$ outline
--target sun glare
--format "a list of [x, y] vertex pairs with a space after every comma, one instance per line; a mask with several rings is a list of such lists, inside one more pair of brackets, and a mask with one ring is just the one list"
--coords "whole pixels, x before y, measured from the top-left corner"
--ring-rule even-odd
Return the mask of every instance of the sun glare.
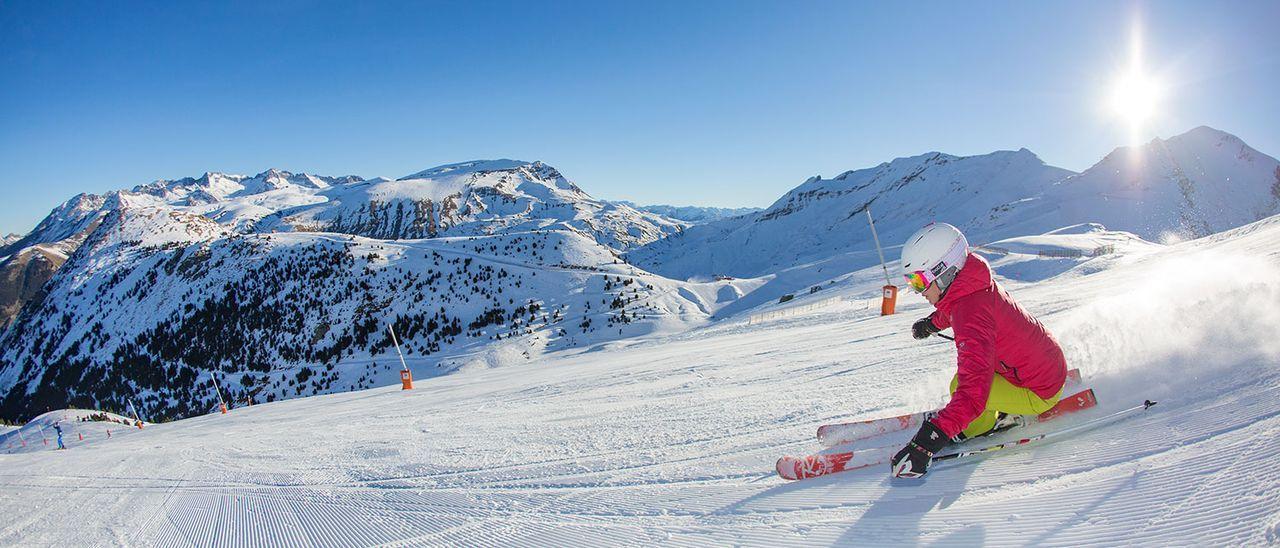
[[1128, 66], [1122, 69], [1117, 75], [1113, 83], [1108, 100], [1111, 113], [1127, 126], [1131, 146], [1138, 144], [1146, 137], [1147, 124], [1160, 114], [1161, 103], [1164, 98], [1164, 88], [1158, 80], [1149, 76], [1144, 66], [1142, 29], [1139, 23], [1135, 22], [1131, 30]]
[[1120, 78], [1113, 89], [1111, 99], [1111, 107], [1114, 113], [1132, 124], [1140, 124], [1151, 118], [1157, 111], [1158, 105], [1162, 95], [1160, 87], [1154, 80], [1138, 72], [1134, 72]]

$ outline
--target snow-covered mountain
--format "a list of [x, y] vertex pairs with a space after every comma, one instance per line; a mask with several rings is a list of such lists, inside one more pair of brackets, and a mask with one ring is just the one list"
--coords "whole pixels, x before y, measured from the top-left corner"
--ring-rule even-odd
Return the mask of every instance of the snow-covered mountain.
[[895, 160], [872, 168], [848, 171], [832, 179], [813, 177], [780, 198], [768, 208], [757, 213], [692, 227], [680, 234], [632, 251], [627, 259], [647, 270], [680, 279], [701, 275], [724, 274], [742, 277], [757, 276], [848, 252], [868, 249], [871, 237], [864, 212], [869, 206], [875, 214], [880, 235], [889, 243], [906, 237], [927, 219], [945, 220], [963, 227], [969, 224], [974, 212], [984, 212], [1010, 201], [1036, 194], [1073, 172], [1047, 165], [1027, 149], [967, 157], [959, 157], [936, 152]]
[[644, 205], [638, 205], [632, 201], [621, 200], [613, 203], [625, 205], [634, 209], [657, 214], [668, 218], [686, 222], [692, 225], [703, 224], [718, 220], [745, 215], [761, 211], [762, 208], [747, 207], [741, 208], [729, 208], [698, 206]]
[[121, 407], [128, 394], [140, 395], [138, 405], [162, 417], [184, 416], [204, 410], [213, 394], [200, 382], [216, 371], [235, 384], [224, 388], [236, 397], [270, 399], [362, 388], [393, 374], [384, 322], [397, 322], [407, 353], [440, 356], [440, 372], [475, 363], [511, 362], [507, 350], [521, 356], [535, 348], [562, 348], [589, 345], [709, 315], [712, 308], [701, 302], [699, 284], [681, 284], [680, 291], [668, 281], [621, 263], [619, 252], [681, 230], [683, 223], [596, 200], [545, 163], [503, 160], [444, 165], [397, 180], [318, 176], [273, 170], [251, 177], [207, 172], [203, 177], [157, 182], [99, 196], [83, 194], [57, 208], [31, 234], [8, 247], [17, 251], [0, 264], [0, 308], [11, 327], [0, 340], [0, 416], [23, 417], [54, 404]]
[[104, 217], [121, 205], [121, 192], [112, 192], [104, 195], [80, 194], [58, 206], [27, 235], [19, 238], [6, 238], [6, 243], [0, 247], [0, 332], [9, 325], [27, 303], [41, 295], [41, 289], [66, 260], [99, 225]]
[[41, 298], [44, 285], [68, 258], [57, 247], [37, 244], [25, 248], [11, 255], [0, 258], [0, 332], [4, 331], [21, 310], [26, 303]]
[[302, 173], [297, 174], [273, 168], [252, 177], [239, 175], [209, 172], [198, 178], [186, 178], [175, 180], [161, 180], [132, 188], [133, 193], [153, 196], [170, 205], [203, 215], [246, 233], [261, 218], [286, 209], [323, 201], [318, 192], [334, 186], [364, 182], [361, 177], [353, 176], [332, 177]]
[[261, 220], [253, 231], [299, 230], [337, 232], [383, 239], [410, 239], [447, 236], [483, 235], [534, 230], [572, 230], [622, 252], [678, 232], [683, 226], [661, 216], [594, 199], [551, 167], [540, 162], [498, 160], [468, 162], [437, 167], [395, 180], [380, 179], [330, 187], [316, 192], [314, 204], [285, 209]]
[[271, 169], [253, 176], [209, 172], [200, 177], [158, 181], [100, 195], [80, 194], [56, 208], [28, 235], [0, 246], [0, 326], [8, 324], [34, 293], [60, 265], [60, 261], [34, 269], [16, 255], [36, 245], [63, 256], [71, 256], [103, 217], [124, 207], [160, 207], [209, 218], [235, 232], [324, 231], [345, 233], [383, 239], [408, 239], [546, 230], [571, 230], [619, 252], [680, 231], [684, 225], [661, 216], [595, 200], [551, 167], [539, 162], [499, 160], [452, 164], [429, 169], [395, 181], [383, 178], [367, 180], [356, 176], [333, 177]]
[[6, 244], [0, 248], [0, 257], [10, 255], [32, 245], [62, 243], [61, 245], [67, 253], [72, 252], [86, 234], [94, 228], [104, 215], [119, 203], [114, 197], [119, 193], [109, 193], [105, 195], [79, 194], [53, 209], [29, 234], [15, 240], [6, 239]]
[[11, 234], [0, 236], [0, 249], [8, 246], [11, 244], [16, 242], [22, 238], [22, 236], [18, 234]]
[[113, 191], [102, 195], [82, 194], [57, 207], [30, 234], [0, 249], [0, 257], [30, 245], [56, 242], [84, 234], [94, 222], [121, 206], [164, 207], [204, 216], [241, 233], [293, 231], [330, 231], [387, 239], [412, 239], [443, 236], [481, 235], [538, 229], [575, 230], [621, 252], [679, 231], [683, 225], [665, 217], [594, 199], [552, 167], [542, 163], [507, 160], [480, 160], [436, 167], [396, 180], [353, 176], [331, 177], [271, 169], [253, 177], [212, 172], [196, 178], [157, 181], [125, 191]]
[[1184, 134], [1135, 148], [1120, 148], [1081, 174], [1047, 165], [1026, 149], [961, 158], [936, 152], [898, 160], [872, 168], [847, 172], [832, 179], [811, 178], [762, 212], [692, 227], [682, 233], [635, 250], [626, 256], [633, 263], [649, 271], [680, 279], [715, 275], [754, 276], [825, 263], [845, 271], [878, 262], [864, 210], [871, 208], [883, 246], [889, 251], [929, 220], [946, 221], [963, 229], [975, 245], [1004, 238], [1039, 234], [1067, 226], [1095, 223], [1111, 230], [1130, 232], [1150, 241], [1203, 236], [1243, 225], [1280, 212], [1280, 161], [1253, 149], [1231, 134], [1201, 126]]
[[214, 173], [207, 173], [198, 178], [185, 178], [177, 180], [161, 180], [134, 188], [133, 192], [153, 195], [173, 205], [186, 205], [207, 204], [252, 195], [281, 190], [314, 190], [327, 188], [335, 185], [359, 182], [364, 179], [355, 176], [331, 177], [306, 174], [296, 174], [276, 169], [271, 169], [252, 177]]
[[1169, 139], [1155, 139], [1139, 147], [1120, 147], [1085, 172], [1062, 180], [1040, 194], [1000, 205], [991, 215], [973, 224], [978, 231], [1028, 234], [1051, 227], [1088, 222], [1100, 223], [1110, 229], [1132, 232], [1150, 241], [1196, 238], [1244, 225], [1280, 213], [1280, 161], [1252, 148], [1233, 135], [1203, 126]]

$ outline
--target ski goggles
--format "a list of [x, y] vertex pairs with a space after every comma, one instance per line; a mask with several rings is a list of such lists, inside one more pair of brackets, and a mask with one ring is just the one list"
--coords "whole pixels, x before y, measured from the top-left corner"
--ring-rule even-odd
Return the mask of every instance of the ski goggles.
[[915, 271], [904, 275], [907, 286], [918, 293], [922, 293], [927, 290], [934, 280], [926, 271]]

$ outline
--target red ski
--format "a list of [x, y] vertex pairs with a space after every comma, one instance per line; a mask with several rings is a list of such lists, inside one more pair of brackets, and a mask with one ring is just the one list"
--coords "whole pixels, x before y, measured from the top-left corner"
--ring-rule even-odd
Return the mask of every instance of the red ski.
[[[824, 425], [819, 427], [817, 431], [817, 438], [824, 447], [833, 447], [885, 434], [919, 427], [926, 417], [936, 413], [936, 411], [906, 414], [890, 417], [845, 423]], [[1070, 369], [1067, 373], [1066, 385], [1071, 386], [1078, 385], [1081, 381], [1081, 375], [1079, 369]]]
[[806, 479], [839, 472], [868, 467], [887, 462], [897, 448], [885, 447], [870, 449], [861, 449], [855, 452], [848, 452], [824, 454], [816, 454], [802, 457], [786, 456], [779, 459], [776, 464], [776, 469], [780, 477], [789, 480]]
[[817, 431], [817, 437], [822, 446], [833, 447], [893, 432], [901, 431], [921, 426], [926, 417], [937, 411], [913, 413], [896, 416], [848, 423], [824, 425], [819, 427]]
[[[783, 456], [776, 463], [776, 468], [780, 477], [790, 480], [804, 479], [887, 463], [897, 448], [892, 446], [837, 453], [817, 454], [802, 457]], [[1097, 401], [1092, 389], [1087, 389], [1062, 399], [1051, 409], [1037, 416], [1038, 422], [1045, 422], [1067, 414], [1094, 407]], [[923, 414], [906, 415], [910, 421]]]
[[1075, 412], [1096, 406], [1097, 402], [1096, 398], [1092, 389], [1088, 389], [1061, 399], [1054, 407], [1037, 416], [1038, 422], [1045, 422], [1066, 414]]

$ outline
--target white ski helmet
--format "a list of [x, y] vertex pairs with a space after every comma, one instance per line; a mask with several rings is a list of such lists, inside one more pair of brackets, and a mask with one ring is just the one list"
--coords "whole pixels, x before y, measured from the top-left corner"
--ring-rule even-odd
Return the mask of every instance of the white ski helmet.
[[918, 292], [922, 292], [936, 281], [939, 285], [939, 289], [944, 292], [964, 265], [969, 250], [966, 238], [956, 227], [946, 223], [931, 223], [913, 234], [904, 244], [900, 262], [907, 285]]

